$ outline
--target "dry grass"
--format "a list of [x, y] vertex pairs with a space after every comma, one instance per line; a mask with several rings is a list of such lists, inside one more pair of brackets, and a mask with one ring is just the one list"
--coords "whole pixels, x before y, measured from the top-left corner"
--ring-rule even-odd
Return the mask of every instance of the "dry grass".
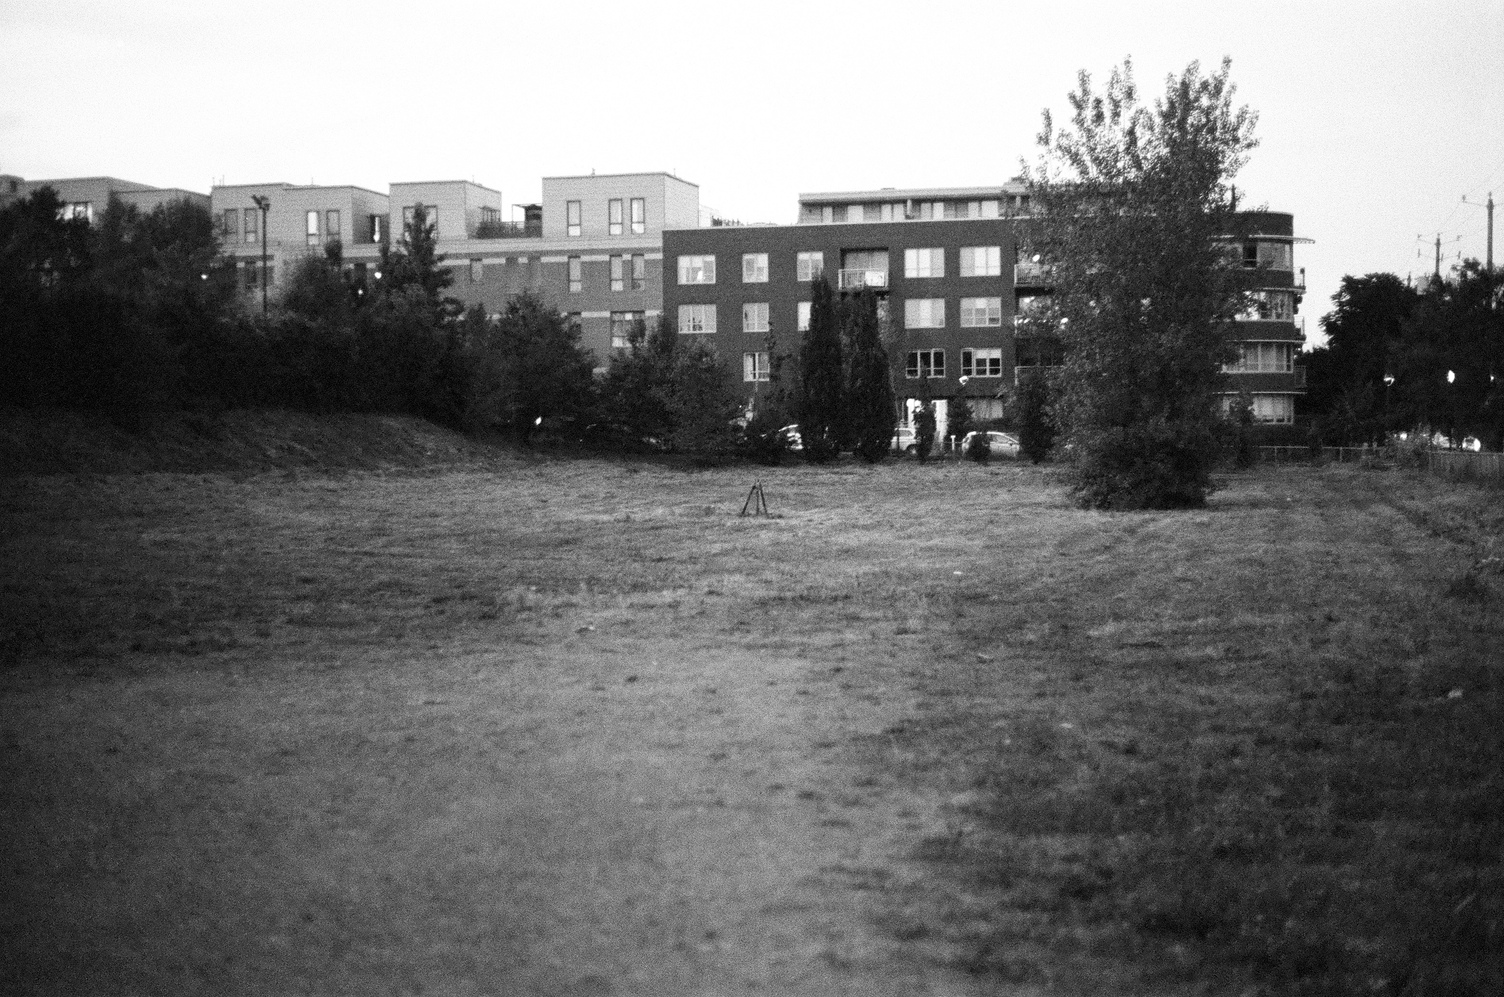
[[[1499, 520], [1480, 494], [1394, 473], [1276, 468], [1233, 479], [1202, 513], [1112, 515], [1078, 512], [1035, 470], [1006, 464], [678, 471], [641, 463], [518, 461], [459, 472], [4, 478], [1, 482], [0, 766], [8, 788], [0, 823], [13, 857], [0, 871], [3, 988], [20, 992], [621, 993], [1200, 992], [1495, 993], [1501, 934]], [[748, 485], [761, 475], [775, 519], [737, 519]]]

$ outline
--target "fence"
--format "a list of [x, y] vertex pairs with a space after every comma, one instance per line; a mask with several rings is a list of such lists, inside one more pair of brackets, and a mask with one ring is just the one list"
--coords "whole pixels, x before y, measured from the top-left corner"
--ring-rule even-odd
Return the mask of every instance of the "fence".
[[[1504, 487], [1504, 454], [1427, 448], [1415, 451], [1422, 467], [1430, 473], [1455, 481], [1472, 481]], [[1358, 463], [1365, 462], [1392, 465], [1400, 459], [1400, 454], [1391, 448], [1361, 447], [1322, 447], [1321, 461], [1336, 463]], [[1303, 446], [1259, 446], [1259, 460], [1280, 463], [1311, 461], [1313, 448]]]

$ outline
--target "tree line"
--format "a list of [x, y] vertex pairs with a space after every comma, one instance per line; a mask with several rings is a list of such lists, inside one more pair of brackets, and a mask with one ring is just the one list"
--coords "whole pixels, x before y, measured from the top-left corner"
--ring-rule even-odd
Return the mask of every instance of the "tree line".
[[581, 343], [578, 327], [534, 293], [518, 294], [495, 315], [447, 296], [451, 280], [421, 206], [370, 276], [347, 267], [337, 242], [294, 263], [268, 312], [240, 290], [233, 264], [222, 256], [209, 211], [182, 200], [144, 212], [113, 198], [96, 223], [64, 217], [56, 193], [47, 187], [0, 210], [0, 331], [9, 360], [0, 372], [0, 393], [10, 405], [100, 410], [124, 420], [158, 410], [279, 407], [318, 412], [408, 413], [468, 432], [504, 432], [525, 446], [543, 437], [716, 457], [739, 453], [776, 460], [792, 441], [783, 426], [801, 424], [805, 457], [821, 462], [848, 448], [873, 461], [886, 456], [897, 415], [876, 300], [869, 291], [852, 300], [835, 301], [828, 284], [820, 280], [811, 323], [796, 352], [782, 353], [769, 335], [772, 369], [747, 408], [740, 381], [704, 337], [682, 336], [665, 316], [650, 327], [639, 321], [602, 371]]
[[1389, 272], [1344, 277], [1322, 326], [1328, 341], [1305, 356], [1308, 378], [1302, 411], [1310, 419], [1312, 434], [1330, 444], [1379, 444], [1398, 431], [1440, 435], [1456, 443], [1472, 436], [1491, 452], [1504, 447], [1504, 285], [1475, 260], [1467, 260], [1447, 276], [1435, 276], [1417, 287]]

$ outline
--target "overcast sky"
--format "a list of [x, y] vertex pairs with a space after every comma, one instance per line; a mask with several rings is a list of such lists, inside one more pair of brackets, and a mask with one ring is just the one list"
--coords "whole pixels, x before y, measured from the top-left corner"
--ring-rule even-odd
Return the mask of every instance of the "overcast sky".
[[211, 0], [0, 0], [0, 170], [30, 179], [101, 175], [207, 192], [214, 182], [353, 183], [384, 192], [393, 181], [468, 178], [502, 191], [507, 204], [536, 200], [542, 175], [668, 170], [699, 185], [702, 202], [743, 221], [792, 222], [799, 191], [989, 184], [1014, 177], [1023, 158], [1033, 162], [1042, 108], [1063, 112], [1078, 69], [1100, 78], [1131, 55], [1141, 91], [1150, 97], [1192, 59], [1209, 68], [1231, 55], [1239, 101], [1258, 110], [1260, 146], [1238, 180], [1250, 202], [1294, 213], [1297, 233], [1316, 241], [1295, 251], [1308, 276], [1307, 333], [1312, 339], [1343, 274], [1431, 272], [1437, 232], [1447, 261], [1485, 255], [1486, 211], [1461, 202], [1504, 197], [1504, 0], [1431, 0], [1427, 2], [912, 2], [603, 3], [323, 2], [216, 3]]

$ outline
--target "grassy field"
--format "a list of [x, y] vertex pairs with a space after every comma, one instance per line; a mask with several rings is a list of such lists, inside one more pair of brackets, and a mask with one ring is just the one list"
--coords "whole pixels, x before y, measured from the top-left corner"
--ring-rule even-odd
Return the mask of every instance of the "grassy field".
[[[448, 470], [0, 477], [0, 838], [0, 989], [8, 993], [869, 994], [1495, 994], [1504, 991], [1504, 680], [1504, 518], [1495, 494], [1359, 468], [1269, 468], [1229, 478], [1204, 512], [1106, 515], [1075, 510], [1046, 473], [1016, 464], [689, 470], [606, 461], [501, 459]], [[773, 518], [737, 518], [749, 485], [761, 477]]]

